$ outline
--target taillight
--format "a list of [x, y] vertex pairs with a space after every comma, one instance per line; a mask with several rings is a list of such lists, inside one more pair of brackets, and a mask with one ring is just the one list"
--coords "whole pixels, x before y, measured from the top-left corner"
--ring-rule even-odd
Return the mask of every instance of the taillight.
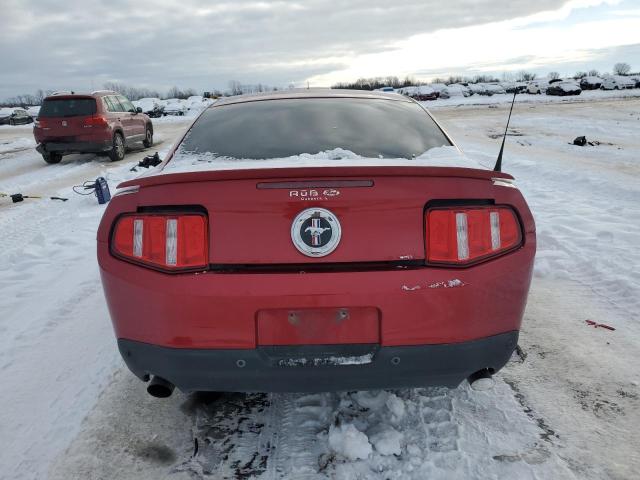
[[427, 262], [432, 263], [464, 265], [500, 255], [521, 245], [522, 241], [521, 227], [518, 219], [513, 210], [508, 207], [478, 206], [480, 207], [459, 207], [437, 208], [428, 210], [426, 214], [426, 230], [425, 234]]
[[157, 268], [171, 271], [203, 268], [208, 265], [208, 244], [207, 219], [203, 214], [138, 214], [126, 215], [119, 218], [114, 228], [111, 243], [111, 249], [114, 255], [123, 259]]
[[106, 117], [102, 115], [92, 115], [84, 119], [83, 126], [88, 128], [95, 127], [108, 127], [108, 122]]

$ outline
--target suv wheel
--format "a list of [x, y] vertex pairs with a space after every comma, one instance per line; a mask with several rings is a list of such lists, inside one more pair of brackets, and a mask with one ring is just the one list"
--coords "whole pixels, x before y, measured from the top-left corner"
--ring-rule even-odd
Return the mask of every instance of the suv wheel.
[[152, 129], [148, 124], [145, 129], [145, 138], [142, 143], [145, 148], [150, 148], [153, 144], [153, 133]]
[[125, 143], [124, 138], [121, 133], [116, 132], [114, 135], [113, 140], [113, 144], [112, 148], [109, 152], [109, 158], [113, 161], [118, 161], [123, 159], [125, 155]]
[[45, 162], [49, 164], [56, 164], [60, 162], [62, 158], [62, 153], [52, 152], [50, 153], [43, 153], [42, 155]]

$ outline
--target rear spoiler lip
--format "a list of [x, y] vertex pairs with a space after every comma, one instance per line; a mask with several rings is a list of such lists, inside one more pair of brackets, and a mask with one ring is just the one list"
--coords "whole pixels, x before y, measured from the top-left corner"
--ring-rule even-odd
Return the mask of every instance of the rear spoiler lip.
[[340, 177], [360, 178], [367, 177], [400, 177], [404, 176], [417, 177], [449, 177], [488, 180], [498, 179], [513, 180], [514, 177], [506, 173], [489, 170], [455, 167], [447, 167], [365, 166], [351, 166], [347, 167], [297, 167], [257, 169], [218, 170], [177, 173], [166, 173], [141, 177], [123, 182], [116, 187], [121, 188], [136, 186], [145, 187], [170, 184], [233, 180], [266, 179], [280, 180], [285, 179], [333, 178]]

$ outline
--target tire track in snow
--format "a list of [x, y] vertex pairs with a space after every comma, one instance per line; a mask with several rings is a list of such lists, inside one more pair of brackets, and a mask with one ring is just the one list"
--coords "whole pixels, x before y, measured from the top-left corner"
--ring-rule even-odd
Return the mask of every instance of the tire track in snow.
[[[563, 461], [551, 452], [553, 442], [515, 399], [512, 390], [503, 382], [498, 380], [496, 389], [488, 393], [474, 392], [466, 385], [451, 390], [444, 388], [424, 388], [390, 391], [308, 394], [223, 394], [212, 402], [200, 404], [194, 417], [193, 437], [196, 453], [172, 470], [176, 472], [188, 472], [192, 478], [241, 479], [254, 478], [262, 480], [352, 478], [383, 479], [396, 478], [421, 480], [425, 478], [460, 479], [511, 476], [522, 479], [549, 478], [574, 478]], [[328, 432], [337, 424], [354, 425], [372, 447], [372, 451], [365, 460], [330, 448]]]

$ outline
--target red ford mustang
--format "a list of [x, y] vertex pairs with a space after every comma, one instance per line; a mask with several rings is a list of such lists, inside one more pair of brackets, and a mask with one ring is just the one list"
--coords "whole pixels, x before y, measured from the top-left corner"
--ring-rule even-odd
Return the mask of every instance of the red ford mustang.
[[106, 210], [98, 231], [98, 257], [104, 289], [121, 354], [131, 371], [149, 384], [149, 393], [168, 397], [176, 386], [183, 391], [328, 391], [437, 385], [455, 386], [465, 379], [486, 378], [504, 366], [516, 345], [531, 278], [535, 247], [535, 225], [528, 207], [509, 175], [470, 164], [428, 112], [415, 101], [395, 94], [311, 90], [224, 99], [204, 111], [154, 174], [123, 183]]

